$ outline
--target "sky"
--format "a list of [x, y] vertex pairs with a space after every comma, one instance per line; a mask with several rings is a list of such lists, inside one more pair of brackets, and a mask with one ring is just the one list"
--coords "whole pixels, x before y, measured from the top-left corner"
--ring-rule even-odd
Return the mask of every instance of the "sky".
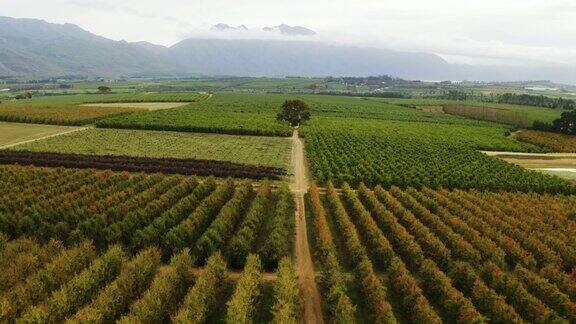
[[[116, 40], [143, 41], [169, 46], [189, 37], [264, 37], [260, 28], [282, 24], [299, 25], [313, 29], [319, 34], [311, 40], [407, 51], [429, 52], [438, 54], [451, 63], [522, 66], [565, 65], [576, 66], [576, 0], [312, 0], [83, 0], [0, 0], [0, 16], [41, 19], [54, 23], [73, 23], [93, 33]], [[209, 31], [211, 26], [219, 23], [238, 25], [243, 24], [254, 30], [243, 34], [238, 32], [219, 34]]]

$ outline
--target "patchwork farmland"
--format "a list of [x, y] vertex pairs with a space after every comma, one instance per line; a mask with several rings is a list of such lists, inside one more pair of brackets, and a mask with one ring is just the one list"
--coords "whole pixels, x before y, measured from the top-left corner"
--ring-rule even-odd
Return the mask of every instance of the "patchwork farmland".
[[[490, 108], [514, 112], [489, 116], [481, 104], [418, 99], [388, 99], [285, 93], [129, 93], [50, 96], [0, 104], [0, 117], [16, 122], [0, 124], [0, 157], [0, 319], [7, 323], [112, 323], [324, 323], [567, 323], [576, 322], [576, 188], [574, 181], [522, 167], [481, 151], [503, 151], [512, 154], [572, 152], [572, 137], [531, 130], [516, 131], [520, 125], [506, 118], [515, 114], [529, 119], [558, 113], [547, 108], [529, 106], [525, 115], [520, 106], [490, 104]], [[301, 100], [310, 108], [311, 119], [294, 128], [276, 118], [285, 100]], [[155, 110], [137, 104], [181, 103]], [[423, 105], [442, 109], [417, 109]]]

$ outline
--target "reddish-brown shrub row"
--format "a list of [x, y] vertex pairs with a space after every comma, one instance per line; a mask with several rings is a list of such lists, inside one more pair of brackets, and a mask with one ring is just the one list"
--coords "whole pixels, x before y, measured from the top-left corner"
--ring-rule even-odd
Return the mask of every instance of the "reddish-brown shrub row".
[[352, 190], [348, 184], [344, 184], [342, 188], [344, 200], [349, 207], [351, 218], [355, 220], [355, 222], [360, 230], [359, 232], [364, 236], [366, 244], [377, 265], [382, 269], [386, 269], [390, 266], [394, 253], [389, 242], [380, 230], [368, 211], [363, 206], [356, 193]]
[[372, 212], [375, 219], [380, 227], [385, 232], [400, 256], [413, 268], [419, 268], [425, 258], [424, 253], [420, 245], [415, 242], [415, 238], [401, 225], [391, 212], [387, 210], [385, 206], [377, 199], [373, 192], [367, 190], [360, 191], [360, 194], [365, 204]]
[[513, 273], [524, 283], [528, 290], [547, 304], [550, 308], [555, 310], [561, 315], [568, 319], [572, 322], [576, 321], [576, 303], [570, 300], [568, 296], [560, 291], [557, 287], [546, 279], [541, 277], [527, 269], [520, 266], [518, 266]]
[[418, 283], [414, 277], [410, 273], [400, 258], [395, 257], [392, 261], [389, 269], [390, 283], [392, 289], [394, 293], [394, 297], [398, 299], [403, 307], [404, 315], [414, 323], [442, 323], [441, 319], [436, 312], [430, 305]]
[[574, 301], [576, 301], [576, 278], [562, 271], [551, 265], [545, 267], [540, 270], [540, 275], [556, 285], [559, 289], [570, 297]]
[[523, 323], [522, 319], [511, 306], [507, 304], [505, 298], [499, 295], [485, 284], [477, 274], [470, 264], [463, 262], [456, 262], [451, 272], [451, 276], [455, 286], [471, 298], [480, 311], [489, 318], [491, 322], [500, 323]]
[[[451, 193], [441, 190], [437, 192], [430, 189], [424, 189], [423, 193], [438, 202], [456, 216], [472, 228], [478, 231], [485, 239], [489, 239], [496, 244], [504, 253], [504, 261], [513, 266], [519, 262], [527, 266], [532, 267], [536, 265], [536, 260], [515, 241], [495, 228], [487, 222], [482, 216], [485, 212], [479, 207], [462, 198], [462, 192], [455, 191]], [[488, 251], [482, 251], [485, 256], [500, 266], [504, 266], [499, 257], [500, 252], [496, 249], [494, 252]]]
[[533, 322], [546, 322], [554, 319], [559, 320], [558, 316], [552, 311], [540, 300], [528, 292], [519, 280], [512, 275], [506, 273], [491, 262], [483, 266], [481, 274], [484, 281], [491, 287], [504, 296], [507, 300], [525, 320]]
[[352, 303], [348, 295], [345, 279], [342, 270], [338, 261], [336, 248], [332, 237], [332, 233], [326, 219], [326, 213], [320, 197], [317, 185], [314, 181], [310, 186], [309, 195], [310, 202], [312, 209], [314, 230], [316, 239], [316, 254], [319, 258], [322, 265], [322, 272], [321, 283], [326, 291], [325, 295], [331, 320], [336, 323], [352, 323], [355, 319], [355, 307]]
[[448, 226], [443, 223], [437, 215], [433, 214], [412, 197], [398, 188], [397, 187], [393, 187], [390, 192], [426, 224], [449, 248], [455, 258], [461, 259], [469, 262], [476, 263], [480, 262], [482, 258], [478, 251], [460, 235], [456, 233]]
[[536, 237], [538, 231], [528, 230], [524, 231], [517, 226], [522, 218], [514, 219], [508, 216], [497, 207], [498, 203], [492, 199], [484, 199], [479, 195], [469, 193], [465, 195], [471, 202], [482, 207], [488, 211], [487, 215], [490, 216], [490, 222], [500, 230], [522, 245], [522, 247], [531, 253], [537, 261], [540, 266], [550, 264], [554, 264], [561, 267], [563, 262], [562, 258], [545, 244]]
[[387, 293], [386, 288], [379, 277], [374, 271], [372, 263], [369, 258], [365, 248], [359, 238], [354, 225], [349, 218], [332, 183], [329, 182], [327, 192], [328, 200], [338, 228], [345, 242], [346, 249], [353, 263], [356, 264], [355, 269], [357, 282], [366, 300], [367, 305], [371, 311], [370, 317], [377, 323], [397, 323], [386, 295]]
[[211, 160], [164, 158], [152, 158], [123, 156], [70, 154], [45, 152], [11, 151], [0, 151], [0, 164], [9, 164], [30, 165], [46, 167], [88, 168], [119, 171], [140, 172], [191, 175], [246, 178], [257, 179], [280, 179], [285, 173], [284, 169], [272, 167], [246, 165], [229, 162]]
[[476, 230], [460, 218], [451, 214], [448, 210], [443, 207], [433, 199], [429, 198], [423, 193], [414, 189], [408, 189], [407, 193], [417, 200], [429, 210], [440, 218], [444, 223], [452, 228], [455, 232], [459, 234], [475, 248], [485, 259], [489, 259], [493, 262], [502, 266], [505, 264], [505, 252], [496, 245], [493, 241], [488, 238], [483, 236]]
[[427, 257], [434, 259], [436, 263], [445, 269], [449, 268], [451, 263], [451, 252], [439, 238], [427, 227], [409, 211], [397, 200], [388, 192], [384, 191], [381, 187], [377, 187], [375, 190], [376, 195], [394, 214], [398, 220], [413, 236], [417, 243], [421, 246]]
[[425, 260], [418, 272], [423, 279], [424, 289], [433, 297], [433, 301], [440, 305], [454, 321], [461, 323], [470, 323], [482, 320], [482, 316], [476, 309], [472, 303], [459, 291], [453, 286], [451, 281], [446, 274], [441, 271], [433, 261], [429, 260]]

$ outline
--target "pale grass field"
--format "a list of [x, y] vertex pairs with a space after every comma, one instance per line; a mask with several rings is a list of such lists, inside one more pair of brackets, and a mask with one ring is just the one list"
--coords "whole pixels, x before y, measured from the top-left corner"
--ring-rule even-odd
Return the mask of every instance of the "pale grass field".
[[0, 122], [0, 147], [8, 146], [23, 142], [24, 142], [58, 134], [78, 129], [78, 127], [59, 126], [31, 124]]
[[92, 107], [108, 107], [127, 108], [131, 108], [142, 109], [151, 111], [168, 109], [180, 107], [185, 106], [190, 104], [186, 102], [160, 102], [154, 103], [154, 102], [142, 103], [102, 103], [88, 104], [84, 104], [81, 106]]

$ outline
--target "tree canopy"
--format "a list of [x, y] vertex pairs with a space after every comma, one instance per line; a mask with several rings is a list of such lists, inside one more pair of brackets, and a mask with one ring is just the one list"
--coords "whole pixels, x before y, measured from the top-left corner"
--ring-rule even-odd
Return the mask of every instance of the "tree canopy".
[[565, 134], [572, 134], [572, 135], [576, 134], [576, 111], [572, 110], [572, 111], [562, 113], [561, 117], [553, 122], [553, 127], [554, 131]]
[[306, 103], [301, 100], [295, 99], [297, 100], [288, 100], [283, 103], [281, 112], [277, 116], [277, 120], [289, 122], [293, 127], [295, 127], [310, 119], [310, 108]]
[[109, 93], [111, 92], [111, 88], [106, 86], [99, 86], [98, 89], [99, 93]]

